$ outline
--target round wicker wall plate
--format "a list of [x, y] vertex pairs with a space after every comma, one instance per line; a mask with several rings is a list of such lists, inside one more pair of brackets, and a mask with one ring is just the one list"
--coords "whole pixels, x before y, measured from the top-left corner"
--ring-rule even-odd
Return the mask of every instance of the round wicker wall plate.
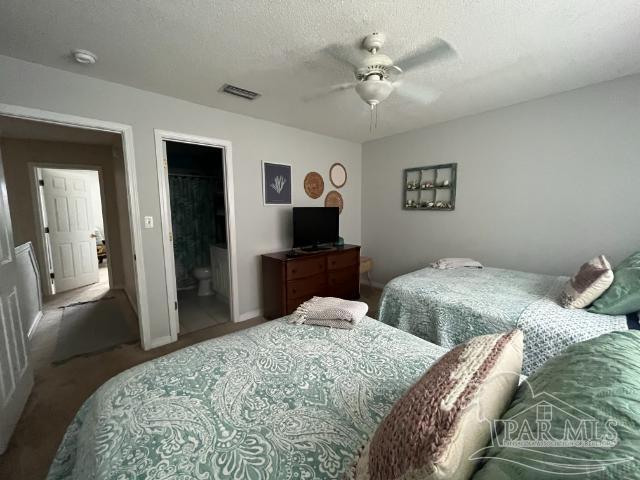
[[305, 176], [304, 183], [304, 189], [307, 195], [312, 198], [316, 199], [320, 197], [324, 191], [324, 182], [322, 177], [319, 173], [315, 172], [310, 172]]
[[336, 188], [340, 188], [346, 184], [347, 178], [347, 172], [345, 167], [340, 163], [334, 163], [330, 168], [329, 176], [331, 182]]
[[329, 192], [325, 198], [325, 207], [338, 207], [341, 214], [343, 207], [343, 198], [341, 194], [334, 190]]

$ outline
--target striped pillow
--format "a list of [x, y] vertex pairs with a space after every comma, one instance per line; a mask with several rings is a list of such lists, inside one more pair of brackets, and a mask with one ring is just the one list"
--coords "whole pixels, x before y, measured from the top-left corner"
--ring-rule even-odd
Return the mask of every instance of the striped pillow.
[[610, 265], [604, 255], [600, 255], [583, 264], [575, 275], [571, 277], [565, 286], [559, 301], [561, 306], [565, 308], [574, 309], [584, 308], [590, 305], [604, 293], [611, 285], [614, 279], [614, 274]]
[[392, 408], [380, 425], [369, 443], [360, 454], [351, 472], [351, 478], [359, 480], [422, 479], [468, 479], [473, 474], [476, 464], [469, 459], [472, 454], [488, 444], [491, 429], [490, 422], [500, 416], [509, 404], [517, 387], [522, 363], [523, 337], [522, 332], [515, 330], [508, 333], [476, 337], [448, 352], [424, 374]]

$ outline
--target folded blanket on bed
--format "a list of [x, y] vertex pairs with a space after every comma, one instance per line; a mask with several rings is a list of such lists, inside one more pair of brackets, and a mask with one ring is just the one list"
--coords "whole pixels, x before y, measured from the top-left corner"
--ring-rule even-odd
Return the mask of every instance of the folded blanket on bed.
[[479, 262], [469, 258], [442, 258], [430, 264], [431, 268], [442, 269], [469, 268], [483, 268], [483, 265], [479, 263]]
[[350, 301], [333, 297], [313, 297], [313, 298], [301, 304], [292, 315], [290, 319], [290, 323], [302, 324], [306, 324], [348, 329], [352, 328], [361, 320], [365, 317], [369, 306], [366, 303], [354, 301]]

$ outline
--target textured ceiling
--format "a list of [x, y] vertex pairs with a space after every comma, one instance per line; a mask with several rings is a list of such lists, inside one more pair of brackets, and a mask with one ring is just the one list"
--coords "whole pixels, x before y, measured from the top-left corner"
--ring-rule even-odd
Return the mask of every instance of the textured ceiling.
[[9, 117], [0, 115], [0, 138], [26, 139], [33, 140], [68, 142], [84, 144], [109, 145], [120, 145], [120, 135], [118, 134], [88, 129], [70, 127], [48, 123]]
[[[630, 74], [640, 72], [640, 2], [636, 0], [397, 0], [393, 1], [239, 0], [144, 0], [132, 1], [100, 0], [1, 0], [0, 5], [0, 53], [35, 62], [325, 134], [361, 142]], [[362, 36], [380, 30], [389, 36], [383, 51], [394, 59], [411, 52], [437, 35], [457, 49], [459, 59], [437, 63], [406, 75], [405, 82], [415, 87], [435, 87], [444, 92], [435, 103], [425, 106], [395, 93], [381, 106], [378, 129], [370, 135], [368, 108], [353, 91], [343, 91], [307, 104], [300, 99], [327, 86], [353, 80], [350, 70], [326, 53], [329, 44], [355, 46]], [[217, 92], [224, 82], [263, 93], [261, 99], [251, 102]], [[98, 64], [89, 68], [73, 63], [67, 53], [74, 48], [89, 49], [99, 56]]]

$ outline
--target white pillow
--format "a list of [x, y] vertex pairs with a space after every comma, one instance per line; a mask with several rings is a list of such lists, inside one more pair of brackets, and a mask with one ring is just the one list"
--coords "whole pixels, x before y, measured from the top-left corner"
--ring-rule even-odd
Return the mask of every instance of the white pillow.
[[572, 309], [587, 307], [605, 292], [613, 282], [614, 276], [611, 266], [604, 256], [602, 255], [594, 258], [581, 266], [578, 272], [569, 280], [565, 286], [560, 299], [561, 306]]

